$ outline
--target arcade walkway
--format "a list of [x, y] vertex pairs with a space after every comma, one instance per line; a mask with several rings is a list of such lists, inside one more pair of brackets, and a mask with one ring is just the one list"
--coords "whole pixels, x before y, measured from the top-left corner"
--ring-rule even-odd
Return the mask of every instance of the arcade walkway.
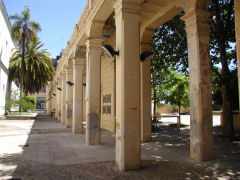
[[133, 179], [184, 179], [188, 178], [197, 179], [235, 178], [240, 178], [240, 141], [236, 140], [232, 141], [216, 136], [214, 140], [215, 144], [215, 160], [200, 163], [189, 159], [189, 129], [186, 127], [178, 133], [173, 126], [160, 126], [159, 130], [152, 133], [152, 142], [146, 143], [142, 143], [142, 169], [134, 171], [120, 172], [116, 170], [114, 162], [115, 158], [115, 135], [105, 131], [101, 131], [101, 138], [102, 144], [91, 146], [85, 144], [85, 135], [75, 135], [71, 133], [71, 129], [66, 128], [57, 121], [44, 114], [40, 114], [36, 120], [27, 120], [23, 121], [19, 120], [0, 120], [0, 179], [9, 179], [13, 177], [22, 179], [60, 179], [124, 179], [128, 178]]

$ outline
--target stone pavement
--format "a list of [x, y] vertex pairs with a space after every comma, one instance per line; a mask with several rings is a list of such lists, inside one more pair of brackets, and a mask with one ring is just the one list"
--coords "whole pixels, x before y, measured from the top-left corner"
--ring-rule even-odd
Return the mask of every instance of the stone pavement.
[[[115, 134], [105, 131], [101, 131], [101, 145], [92, 145], [90, 146], [85, 144], [85, 134], [73, 134], [70, 128], [67, 128], [59, 122], [41, 113], [36, 120], [0, 120], [0, 179], [4, 179], [8, 176], [10, 177], [16, 171], [20, 171], [20, 165], [27, 163], [26, 170], [35, 165], [44, 165], [44, 167], [37, 167], [38, 174], [40, 169], [46, 167], [46, 165], [62, 167], [66, 167], [87, 163], [95, 163], [90, 166], [96, 166], [101, 169], [98, 163], [111, 162], [110, 167], [115, 160]], [[162, 163], [169, 163], [173, 169], [172, 165], [181, 164], [188, 165], [188, 167], [200, 167], [205, 169], [216, 177], [240, 177], [240, 140], [231, 141], [221, 138], [215, 137], [215, 159], [211, 161], [199, 163], [189, 159], [189, 127], [183, 128], [180, 132], [170, 126], [161, 126], [159, 130], [152, 133], [152, 142], [142, 143], [142, 155], [143, 165], [146, 160]], [[91, 172], [97, 171], [94, 167]], [[150, 172], [153, 167], [150, 164]], [[110, 173], [115, 173], [112, 169]], [[105, 167], [104, 163], [101, 167]], [[56, 172], [52, 170], [50, 173]], [[180, 172], [183, 172], [180, 167]], [[182, 167], [184, 165], [178, 165]], [[191, 177], [191, 172], [189, 176]]]
[[[85, 135], [77, 134], [72, 134], [70, 128], [65, 128], [65, 126], [45, 115], [39, 115], [36, 121], [29, 120], [23, 121], [4, 121], [4, 123], [0, 123], [0, 126], [5, 126], [8, 124], [5, 131], [1, 131], [0, 139], [1, 147], [0, 154], [21, 153], [21, 159], [33, 162], [47, 163], [59, 165], [74, 164], [74, 163], [85, 162], [109, 161], [114, 160], [114, 146], [113, 142], [114, 136], [113, 134], [107, 136], [105, 131], [102, 132], [102, 144], [94, 146], [89, 146], [85, 144]], [[12, 131], [8, 130], [12, 128]]]

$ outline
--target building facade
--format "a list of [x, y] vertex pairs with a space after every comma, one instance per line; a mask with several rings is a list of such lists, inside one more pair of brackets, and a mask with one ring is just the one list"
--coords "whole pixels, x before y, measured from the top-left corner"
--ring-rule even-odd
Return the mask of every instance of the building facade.
[[[11, 50], [16, 47], [15, 46], [11, 38], [11, 33], [10, 35], [11, 28], [7, 13], [3, 2], [4, 1], [0, 0], [0, 47], [0, 100], [0, 116], [5, 114], [4, 108], [6, 100], [8, 94], [8, 90], [10, 86], [9, 87], [8, 80], [8, 72], [9, 62], [11, 55]], [[15, 84], [13, 82], [11, 85], [11, 88], [17, 90], [17, 88]]]
[[46, 101], [45, 97], [46, 93], [46, 89], [44, 86], [37, 94], [37, 92], [33, 94], [30, 94], [30, 96], [32, 96], [36, 98], [36, 111], [39, 112], [45, 112], [46, 110]]
[[[201, 161], [213, 159], [213, 139], [211, 89], [211, 76], [209, 47], [208, 0], [180, 0], [176, 1], [168, 0], [88, 0], [85, 8], [61, 57], [53, 79], [48, 85], [46, 95], [48, 113], [55, 112], [55, 117], [67, 127], [72, 128], [73, 133], [86, 133], [86, 144], [92, 145], [101, 143], [101, 128], [116, 132], [116, 160], [119, 170], [139, 169], [141, 160], [141, 141], [151, 141], [151, 99], [150, 60], [140, 61], [147, 58], [145, 55], [152, 50], [151, 43], [151, 38], [156, 29], [182, 11], [186, 12], [183, 18], [186, 25], [188, 48], [190, 83], [190, 107], [191, 111], [190, 148], [190, 158]], [[235, 11], [238, 63], [240, 51], [240, 0], [235, 0]], [[86, 131], [83, 130], [86, 123]]]

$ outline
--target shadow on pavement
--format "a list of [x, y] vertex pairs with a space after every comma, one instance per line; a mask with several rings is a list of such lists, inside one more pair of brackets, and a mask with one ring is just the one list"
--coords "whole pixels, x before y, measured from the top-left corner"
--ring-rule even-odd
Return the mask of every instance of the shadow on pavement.
[[[85, 135], [75, 134], [71, 134], [71, 129], [67, 128], [57, 121], [52, 119], [48, 116], [41, 114], [25, 133], [18, 126], [18, 132], [22, 131], [22, 136], [28, 136], [26, 142], [18, 147], [23, 150], [16, 153], [12, 152], [1, 154], [0, 159], [0, 179], [17, 180], [17, 179], [26, 180], [30, 179], [39, 180], [51, 179], [55, 180], [74, 179], [145, 179], [240, 179], [240, 139], [232, 140], [219, 136], [219, 127], [214, 127], [214, 159], [210, 161], [200, 162], [189, 159], [190, 133], [189, 128], [186, 127], [179, 131], [173, 126], [160, 125], [158, 129], [152, 132], [152, 142], [142, 143], [142, 165], [141, 169], [137, 170], [122, 172], [118, 171], [115, 164], [115, 134], [104, 131], [101, 132], [102, 145], [91, 146], [85, 145]], [[12, 138], [17, 138], [20, 133], [16, 133]]]

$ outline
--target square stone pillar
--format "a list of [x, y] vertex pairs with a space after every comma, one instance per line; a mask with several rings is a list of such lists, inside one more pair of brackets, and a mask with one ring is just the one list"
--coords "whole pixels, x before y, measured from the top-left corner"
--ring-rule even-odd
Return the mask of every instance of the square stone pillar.
[[50, 94], [49, 89], [49, 85], [47, 86], [48, 88], [46, 90], [46, 94], [47, 92], [46, 97], [46, 102], [47, 114], [50, 115], [51, 115], [50, 102], [50, 96], [49, 92]]
[[58, 110], [57, 107], [58, 109], [57, 102], [57, 97], [56, 86], [56, 82], [54, 83], [53, 92], [53, 104], [52, 104], [54, 108], [54, 113], [55, 111], [54, 115], [54, 119], [57, 119], [57, 114]]
[[50, 113], [49, 112], [49, 101], [47, 97], [46, 100], [46, 112], [49, 116]]
[[58, 95], [58, 119], [61, 123], [61, 107], [62, 99], [61, 101], [62, 97], [62, 84], [63, 78], [62, 80], [61, 74], [59, 80], [59, 81], [57, 89]]
[[86, 59], [84, 55], [84, 58], [74, 58], [73, 61], [73, 80], [74, 84], [73, 89], [73, 129], [73, 133], [78, 134], [76, 133], [82, 134], [84, 133], [83, 128], [83, 113], [86, 113], [84, 112], [83, 111], [83, 72], [85, 65], [85, 63]]
[[[54, 101], [53, 90], [51, 90], [51, 96], [50, 94], [51, 98], [51, 114], [54, 115], [52, 113], [54, 110]], [[54, 119], [54, 116], [52, 116], [53, 117]], [[55, 85], [51, 85], [53, 86]], [[53, 88], [54, 87], [52, 87], [52, 88]]]
[[51, 115], [52, 109], [52, 99], [51, 90], [49, 93], [48, 100], [49, 98], [48, 103], [48, 114]]
[[58, 84], [58, 78], [56, 81], [56, 84], [54, 88], [54, 98], [55, 104], [54, 102], [55, 110], [55, 119], [58, 120], [58, 105], [59, 101], [58, 98], [59, 96], [57, 88]]
[[116, 57], [116, 162], [118, 166], [119, 170], [127, 170], [136, 169], [140, 168], [141, 154], [141, 148], [140, 143], [141, 139], [140, 124], [140, 53], [139, 41], [140, 37], [140, 1], [132, 1], [129, 4], [128, 1], [118, 0], [114, 3], [115, 12], [116, 34], [116, 50], [119, 50], [119, 56]]
[[[140, 79], [141, 99], [141, 141], [143, 142], [147, 142], [151, 141], [151, 131], [152, 127], [151, 110], [151, 57], [147, 57], [149, 58], [147, 59], [142, 62], [140, 62]], [[141, 43], [141, 53], [143, 53], [147, 51], [152, 51], [152, 48], [149, 41], [149, 44], [145, 44]]]
[[239, 105], [240, 103], [240, 0], [234, 0], [235, 17], [235, 27], [236, 39], [237, 55], [238, 73], [238, 80], [239, 96]]
[[62, 124], [66, 124], [66, 71], [67, 70], [63, 69], [62, 76], [62, 86], [61, 101], [61, 122]]
[[49, 92], [49, 84], [47, 84], [46, 87], [45, 100], [46, 106], [46, 110], [45, 110], [48, 115], [49, 115], [49, 94], [48, 96]]
[[101, 77], [101, 72], [100, 74], [101, 67], [101, 63], [100, 63], [102, 51], [102, 39], [88, 39], [86, 44], [87, 48], [87, 74], [88, 72], [86, 81], [87, 85], [86, 89], [87, 93], [86, 110], [87, 117], [86, 118], [86, 143], [90, 145], [95, 145], [100, 144], [100, 111], [101, 107], [100, 102], [101, 93], [100, 95]]
[[[75, 85], [66, 84], [66, 127], [68, 128], [72, 128], [72, 122], [73, 106], [73, 86]], [[72, 65], [68, 65], [66, 72], [66, 78], [67, 82], [73, 83], [73, 69]]]
[[57, 90], [58, 84], [56, 86], [56, 109], [55, 114], [56, 120], [58, 120], [59, 114], [59, 99], [60, 95], [59, 97], [60, 93], [59, 95], [59, 90]]
[[213, 138], [212, 115], [212, 106], [211, 83], [211, 74], [209, 48], [209, 24], [208, 11], [198, 10], [187, 14], [183, 18], [184, 22], [185, 20], [186, 27], [188, 46], [189, 73], [190, 79], [190, 110], [191, 108], [190, 116], [191, 114], [190, 123], [190, 158], [197, 160], [208, 160], [212, 159], [213, 155]]

